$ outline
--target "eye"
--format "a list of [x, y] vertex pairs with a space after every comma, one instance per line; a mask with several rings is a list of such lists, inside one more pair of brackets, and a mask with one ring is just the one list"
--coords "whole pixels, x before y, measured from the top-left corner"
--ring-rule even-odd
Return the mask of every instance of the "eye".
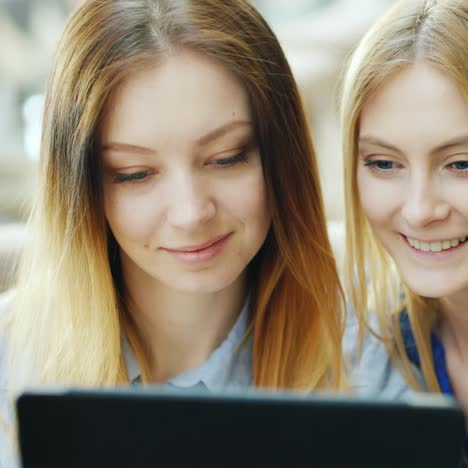
[[131, 173], [117, 173], [114, 179], [114, 183], [118, 184], [126, 182], [138, 182], [144, 180], [149, 174], [150, 176], [150, 171], [148, 170], [144, 170], [146, 171], [139, 171]]
[[223, 158], [215, 159], [210, 162], [212, 165], [220, 167], [231, 166], [238, 164], [238, 163], [247, 162], [248, 160], [247, 152], [246, 151], [242, 151], [242, 152], [233, 156]]
[[460, 175], [468, 177], [468, 160], [460, 160], [452, 163], [447, 166], [448, 167]]
[[372, 160], [368, 160], [364, 161], [364, 166], [367, 167], [376, 172], [385, 173], [389, 173], [398, 168], [402, 165], [394, 161], [381, 159], [374, 159]]

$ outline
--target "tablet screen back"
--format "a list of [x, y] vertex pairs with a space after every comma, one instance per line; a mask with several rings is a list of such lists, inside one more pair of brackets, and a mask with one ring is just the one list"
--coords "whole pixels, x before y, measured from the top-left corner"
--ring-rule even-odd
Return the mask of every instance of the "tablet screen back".
[[18, 401], [19, 434], [24, 468], [126, 468], [173, 467], [238, 468], [242, 467], [269, 468], [319, 467], [336, 468], [358, 467], [363, 468], [445, 468], [461, 466], [464, 429], [464, 417], [460, 409], [446, 400], [424, 398], [418, 403], [412, 404], [318, 396], [304, 398], [278, 394], [218, 395], [177, 393], [173, 394], [147, 389], [136, 390], [96, 391], [25, 394]]

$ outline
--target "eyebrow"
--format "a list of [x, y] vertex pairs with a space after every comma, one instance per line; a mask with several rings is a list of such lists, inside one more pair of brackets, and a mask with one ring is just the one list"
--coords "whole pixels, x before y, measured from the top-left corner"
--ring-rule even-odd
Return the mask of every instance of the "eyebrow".
[[117, 142], [112, 142], [101, 145], [101, 151], [114, 151], [127, 152], [141, 154], [148, 154], [148, 155], [157, 153], [156, 151], [150, 148], [142, 146], [132, 144]]
[[379, 146], [399, 153], [404, 153], [399, 148], [377, 137], [375, 137], [371, 135], [365, 135], [359, 138], [359, 144], [366, 143], [367, 143]]
[[[454, 137], [433, 149], [431, 152], [433, 154], [439, 153], [458, 146], [468, 145], [468, 134], [465, 134]], [[363, 143], [367, 143], [379, 146], [399, 153], [404, 153], [399, 148], [377, 137], [370, 135], [365, 135], [359, 138], [359, 144]]]
[[223, 136], [237, 128], [246, 126], [251, 127], [252, 123], [251, 121], [239, 120], [234, 120], [227, 123], [211, 131], [205, 135], [196, 140], [195, 142], [197, 146], [204, 146], [217, 139]]
[[468, 134], [464, 134], [464, 135], [457, 136], [449, 140], [435, 149], [434, 152], [440, 152], [449, 149], [453, 148], [452, 147], [468, 145]]
[[[211, 131], [194, 141], [197, 146], [205, 146], [211, 142], [223, 136], [240, 127], [246, 126], [251, 127], [252, 123], [251, 121], [237, 120], [233, 120]], [[138, 145], [119, 142], [109, 142], [111, 143], [106, 143], [101, 146], [101, 151], [118, 151], [149, 155], [158, 153], [156, 150], [148, 147]]]

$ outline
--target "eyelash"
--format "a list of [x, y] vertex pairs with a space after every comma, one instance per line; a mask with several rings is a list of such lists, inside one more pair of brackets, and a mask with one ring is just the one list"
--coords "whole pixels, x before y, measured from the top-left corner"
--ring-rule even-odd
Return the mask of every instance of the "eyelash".
[[[390, 174], [393, 170], [398, 169], [398, 166], [402, 166], [396, 162], [388, 160], [380, 159], [376, 159], [374, 160], [370, 160], [364, 161], [364, 167], [369, 167], [373, 171], [382, 174]], [[468, 177], [468, 160], [459, 160], [449, 164], [445, 167], [452, 169], [458, 175], [462, 177]], [[384, 168], [377, 166], [382, 163], [393, 164], [393, 167], [389, 168]], [[462, 165], [462, 168], [456, 167], [456, 165]]]
[[144, 179], [150, 174], [150, 173], [149, 169], [145, 171], [140, 171], [132, 173], [127, 174], [119, 173], [115, 176], [114, 181], [114, 183], [118, 184], [126, 182], [138, 182]]
[[248, 162], [248, 158], [246, 150], [242, 151], [242, 152], [230, 157], [218, 159], [213, 160], [214, 165], [218, 167], [227, 167], [235, 165], [242, 162]]
[[[460, 160], [452, 163], [447, 166], [448, 167], [458, 174], [459, 176], [464, 177], [468, 177], [468, 160]], [[455, 166], [461, 164], [465, 167], [462, 168], [456, 168]]]
[[[127, 174], [121, 173], [116, 174], [114, 179], [114, 183], [119, 184], [127, 182], [137, 183], [141, 183], [145, 179], [151, 174], [151, 170], [146, 170]], [[248, 163], [248, 156], [246, 151], [242, 151], [242, 152], [238, 154], [231, 157], [224, 158], [218, 159], [213, 160], [212, 163], [214, 166], [219, 168], [230, 167], [240, 163]]]
[[[364, 161], [364, 167], [368, 167], [370, 170], [383, 174], [389, 174], [392, 170], [396, 169], [395, 165], [397, 165], [397, 163], [393, 161], [388, 160], [384, 160], [377, 159], [373, 160], [370, 160]], [[377, 166], [381, 163], [386, 163], [394, 165], [394, 167], [388, 168], [382, 168]]]

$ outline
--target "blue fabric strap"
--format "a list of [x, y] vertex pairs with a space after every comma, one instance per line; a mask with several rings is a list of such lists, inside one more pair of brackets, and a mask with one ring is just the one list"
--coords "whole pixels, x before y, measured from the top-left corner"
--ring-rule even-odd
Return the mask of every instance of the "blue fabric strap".
[[[442, 393], [454, 397], [454, 393], [448, 373], [444, 347], [438, 336], [432, 332], [431, 335], [431, 341], [432, 355], [436, 376]], [[410, 362], [419, 368], [421, 368], [420, 357], [418, 352], [414, 335], [412, 331], [407, 311], [400, 314], [400, 325], [406, 353]], [[465, 454], [468, 454], [468, 436], [465, 434], [464, 444]], [[463, 465], [464, 468], [468, 468], [466, 461]]]

